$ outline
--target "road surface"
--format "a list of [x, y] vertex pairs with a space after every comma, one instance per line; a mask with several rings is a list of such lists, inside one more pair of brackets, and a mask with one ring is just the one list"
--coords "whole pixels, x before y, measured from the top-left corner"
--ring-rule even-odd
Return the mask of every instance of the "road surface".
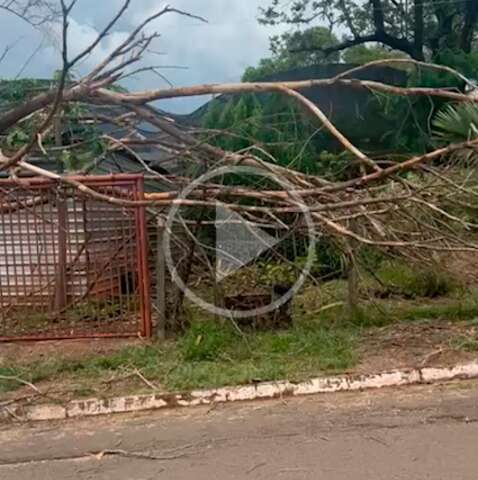
[[470, 381], [437, 386], [424, 386], [346, 394], [336, 394], [244, 404], [230, 404], [216, 407], [91, 418], [77, 421], [0, 426], [0, 479], [5, 480], [157, 480], [265, 479], [384, 480], [478, 480], [478, 382]]

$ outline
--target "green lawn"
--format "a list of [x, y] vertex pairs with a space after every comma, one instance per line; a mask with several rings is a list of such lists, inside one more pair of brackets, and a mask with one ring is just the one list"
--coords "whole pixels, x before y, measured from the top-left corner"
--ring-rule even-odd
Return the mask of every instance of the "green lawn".
[[[245, 331], [241, 333], [231, 324], [219, 322], [203, 317], [195, 311], [190, 329], [175, 341], [127, 347], [111, 354], [78, 360], [62, 359], [60, 353], [56, 357], [25, 364], [20, 361], [16, 364], [0, 366], [0, 394], [23, 386], [17, 378], [36, 384], [43, 380], [70, 382], [77, 395], [91, 395], [103, 391], [100, 387], [124, 377], [135, 379], [130, 388], [146, 387], [144, 380], [140, 379], [138, 373], [162, 390], [181, 390], [284, 379], [298, 381], [320, 374], [342, 372], [355, 366], [360, 360], [358, 351], [365, 334], [378, 327], [415, 322], [463, 321], [472, 326], [478, 324], [478, 293], [476, 289], [468, 289], [452, 284], [443, 284], [435, 278], [424, 279], [398, 273], [394, 268], [392, 276], [384, 268], [382, 277], [393, 276], [380, 288], [387, 289], [392, 286], [393, 295], [382, 299], [373, 281], [364, 280], [361, 307], [352, 317], [345, 308], [346, 284], [345, 280], [336, 280], [319, 287], [309, 285], [294, 301], [293, 309], [294, 326], [288, 330], [262, 332]], [[478, 351], [478, 337], [450, 338], [450, 346], [469, 351]]]

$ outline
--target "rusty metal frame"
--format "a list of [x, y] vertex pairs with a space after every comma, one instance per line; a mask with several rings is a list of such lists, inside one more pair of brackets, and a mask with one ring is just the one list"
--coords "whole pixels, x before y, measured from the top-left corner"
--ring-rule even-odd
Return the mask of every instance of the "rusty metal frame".
[[[149, 270], [147, 260], [147, 242], [145, 208], [139, 206], [134, 208], [134, 212], [135, 248], [137, 270], [137, 284], [139, 307], [138, 331], [127, 332], [79, 332], [71, 335], [61, 334], [52, 334], [9, 336], [0, 336], [0, 341], [29, 341], [92, 338], [116, 338], [137, 336], [148, 337], [152, 335]], [[71, 176], [70, 178], [80, 182], [93, 188], [104, 187], [113, 189], [117, 187], [133, 186], [132, 191], [134, 198], [140, 200], [144, 199], [144, 179], [142, 174], [114, 174], [112, 175], [82, 176]], [[51, 189], [57, 187], [59, 183], [54, 180], [37, 177], [16, 179], [0, 179], [0, 187], [18, 187], [26, 189]], [[82, 193], [78, 191], [77, 198], [85, 197]], [[7, 270], [9, 264], [5, 263]]]
[[[140, 297], [142, 324], [141, 336], [148, 338], [152, 336], [151, 304], [150, 297], [150, 286], [149, 271], [147, 261], [147, 254], [148, 248], [147, 243], [145, 207], [136, 208], [135, 216], [136, 214], [137, 242], [137, 251], [140, 257], [138, 260], [139, 271], [140, 291], [142, 293]], [[144, 200], [144, 180], [143, 176], [136, 178], [136, 192], [137, 200]]]

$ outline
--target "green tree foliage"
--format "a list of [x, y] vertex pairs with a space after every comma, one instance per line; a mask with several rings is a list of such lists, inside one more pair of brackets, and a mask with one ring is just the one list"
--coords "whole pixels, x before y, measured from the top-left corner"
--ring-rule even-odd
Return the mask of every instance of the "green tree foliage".
[[48, 80], [24, 78], [25, 79], [11, 80], [0, 80], [0, 102], [7, 104], [16, 104], [24, 101], [45, 90], [49, 89], [55, 82]]
[[[473, 79], [478, 79], [478, 49], [472, 50], [471, 52], [467, 53], [461, 50], [453, 50], [449, 48], [443, 48], [436, 54], [432, 60], [437, 63], [449, 66], [459, 71], [466, 76]], [[443, 74], [439, 76], [435, 76], [436, 79], [443, 80]], [[450, 81], [449, 77], [447, 81]]]
[[244, 74], [242, 80], [245, 81], [256, 81], [278, 72], [285, 71], [295, 68], [308, 66], [328, 62], [338, 62], [340, 57], [339, 53], [335, 53], [327, 56], [320, 50], [307, 50], [316, 45], [326, 48], [338, 44], [338, 38], [324, 27], [312, 27], [302, 31], [296, 31], [283, 34], [283, 35], [271, 37], [270, 44], [271, 57], [261, 59], [257, 67], [249, 67]]
[[[286, 98], [281, 93], [257, 95], [250, 94], [228, 99], [220, 98], [211, 102], [203, 119], [203, 127], [211, 129], [217, 134], [211, 142], [222, 148], [236, 151], [255, 145], [266, 151], [270, 156], [262, 155], [264, 161], [271, 161], [271, 155], [277, 164], [289, 167], [308, 174], [319, 175], [325, 178], [338, 180], [345, 179], [354, 172], [354, 164], [348, 155], [331, 153], [325, 149], [331, 144], [331, 139], [308, 114], [303, 112], [294, 101]], [[339, 249], [327, 239], [323, 238], [318, 242], [312, 274], [321, 277], [332, 278], [343, 274], [343, 265]], [[243, 184], [253, 181], [250, 176], [245, 177], [231, 176], [224, 179], [230, 184]], [[305, 260], [306, 250], [295, 259], [292, 255], [292, 248], [284, 255], [294, 261]], [[287, 275], [287, 266], [281, 265], [274, 274]], [[293, 267], [291, 274], [293, 279], [298, 270]], [[261, 158], [261, 151], [253, 152]], [[211, 133], [207, 133], [209, 142]], [[223, 134], [217, 135], [218, 129]], [[275, 182], [269, 187], [274, 188]]]
[[[404, 97], [393, 95], [376, 93], [369, 103], [369, 110], [367, 114], [370, 118], [382, 119], [383, 124], [392, 125], [381, 139], [381, 144], [388, 145], [387, 150], [406, 154], [423, 153], [433, 145], [432, 133], [430, 127], [430, 119], [447, 104], [446, 100], [438, 98], [414, 97]], [[455, 77], [445, 73], [421, 69], [409, 71], [407, 87], [418, 87], [460, 89], [464, 88], [462, 82]]]
[[221, 102], [213, 100], [214, 101], [209, 102], [208, 106], [208, 110], [203, 118], [202, 123], [203, 127], [207, 129], [214, 129], [219, 128], [219, 122], [222, 112], [223, 108]]
[[[343, 156], [339, 156], [325, 151], [332, 144], [330, 136], [318, 127], [317, 123], [299, 108], [295, 102], [279, 94], [270, 94], [258, 96], [254, 94], [250, 94], [228, 100], [218, 99], [211, 102], [203, 119], [202, 126], [215, 132], [214, 143], [222, 148], [232, 151], [237, 151], [255, 145], [264, 148], [279, 164], [297, 169], [305, 173], [316, 174], [337, 178], [345, 174], [345, 166], [348, 160]], [[207, 133], [209, 139], [212, 133]]]
[[[62, 145], [70, 147], [59, 153], [50, 152], [50, 156], [57, 155], [57, 159], [66, 171], [75, 171], [80, 169], [94, 158], [104, 154], [105, 146], [101, 131], [94, 125], [85, 122], [80, 119], [88, 110], [86, 106], [76, 102], [64, 104], [58, 112], [61, 126]], [[0, 103], [7, 108], [25, 101], [32, 97], [55, 87], [59, 77], [59, 72], [55, 72], [53, 80], [32, 79], [6, 80], [0, 81]], [[23, 120], [10, 129], [0, 144], [0, 148], [6, 151], [15, 150], [31, 141], [31, 135], [43, 121], [42, 113], [36, 113]], [[51, 129], [42, 139], [42, 145], [47, 150], [56, 145], [55, 131]], [[66, 80], [71, 82], [71, 77]]]
[[367, 0], [296, 0], [289, 2], [278, 0], [264, 0], [264, 5], [261, 9], [260, 21], [265, 24], [273, 25], [283, 23], [300, 26], [326, 22], [332, 27], [346, 32], [340, 44], [324, 48], [321, 44], [311, 48], [328, 53], [345, 50], [353, 46], [374, 43], [402, 52], [413, 58], [421, 60], [435, 57], [444, 47], [456, 52], [471, 53], [477, 41], [478, 5], [477, 0]]

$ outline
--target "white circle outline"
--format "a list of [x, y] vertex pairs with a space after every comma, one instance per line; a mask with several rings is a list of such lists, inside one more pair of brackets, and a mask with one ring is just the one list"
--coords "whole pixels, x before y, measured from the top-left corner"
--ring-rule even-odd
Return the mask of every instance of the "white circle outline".
[[238, 319], [264, 315], [275, 310], [289, 301], [292, 297], [303, 285], [310, 272], [315, 258], [316, 232], [309, 210], [300, 197], [293, 193], [293, 184], [286, 180], [280, 178], [275, 174], [250, 166], [222, 166], [203, 174], [188, 185], [175, 199], [184, 200], [198, 186], [216, 176], [233, 173], [247, 173], [270, 178], [289, 191], [290, 196], [297, 201], [298, 206], [303, 213], [306, 221], [309, 240], [309, 245], [307, 259], [299, 277], [292, 287], [283, 295], [268, 305], [248, 310], [237, 311], [219, 307], [204, 300], [189, 289], [180, 276], [174, 264], [171, 249], [171, 227], [180, 207], [180, 203], [174, 204], [168, 215], [163, 238], [163, 242], [166, 264], [174, 282], [181, 290], [188, 299], [205, 310], [215, 315]]

